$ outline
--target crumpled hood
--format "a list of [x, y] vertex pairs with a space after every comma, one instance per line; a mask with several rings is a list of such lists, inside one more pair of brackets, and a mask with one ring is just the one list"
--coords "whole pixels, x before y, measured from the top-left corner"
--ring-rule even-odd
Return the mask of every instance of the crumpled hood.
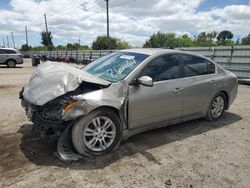
[[33, 104], [38, 105], [43, 105], [48, 102], [70, 91], [72, 91], [79, 87], [79, 86], [83, 81], [86, 82], [98, 84], [106, 86], [110, 84], [110, 82], [103, 80], [88, 73], [79, 69], [63, 63], [51, 62], [47, 62], [42, 64], [35, 69], [28, 83], [24, 88], [23, 95], [24, 99]]

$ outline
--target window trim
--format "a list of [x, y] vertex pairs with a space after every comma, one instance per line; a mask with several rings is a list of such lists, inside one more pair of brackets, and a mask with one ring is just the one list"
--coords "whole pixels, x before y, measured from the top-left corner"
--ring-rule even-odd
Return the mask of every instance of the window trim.
[[[216, 75], [217, 73], [217, 68], [216, 64], [212, 61], [205, 57], [199, 56], [200, 55], [190, 54], [182, 53], [180, 54], [182, 61], [182, 66], [181, 64], [183, 73], [183, 78], [187, 78], [198, 77], [210, 75]], [[214, 68], [214, 73], [202, 74], [202, 75], [186, 76], [185, 73], [185, 62], [183, 57], [184, 55], [188, 55], [194, 57], [200, 58], [205, 60], [213, 64]]]

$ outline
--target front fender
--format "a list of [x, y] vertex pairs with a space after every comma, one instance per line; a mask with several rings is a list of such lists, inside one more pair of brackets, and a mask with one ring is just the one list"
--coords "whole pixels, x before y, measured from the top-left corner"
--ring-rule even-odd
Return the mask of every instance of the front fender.
[[90, 93], [73, 96], [74, 99], [80, 102], [80, 103], [76, 105], [72, 108], [63, 114], [62, 119], [65, 121], [73, 120], [85, 115], [89, 114], [89, 113], [98, 108], [105, 107], [109, 107], [117, 110], [119, 116], [124, 127], [125, 129], [127, 126], [127, 93], [123, 92], [122, 85], [119, 84], [112, 88], [108, 88], [91, 92]]

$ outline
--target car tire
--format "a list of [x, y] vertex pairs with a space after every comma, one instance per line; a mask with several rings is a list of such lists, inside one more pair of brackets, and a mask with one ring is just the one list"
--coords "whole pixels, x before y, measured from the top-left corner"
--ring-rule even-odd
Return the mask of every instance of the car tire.
[[224, 93], [220, 92], [219, 93], [215, 95], [212, 99], [210, 104], [209, 107], [207, 114], [207, 119], [211, 121], [214, 121], [220, 118], [225, 110], [227, 102], [227, 99]]
[[7, 64], [7, 67], [12, 68], [14, 68], [16, 66], [16, 62], [13, 60], [8, 60], [6, 64]]
[[103, 109], [98, 109], [94, 111], [83, 117], [73, 125], [72, 132], [72, 142], [76, 150], [81, 154], [88, 156], [96, 156], [105, 154], [110, 152], [118, 147], [120, 143], [122, 134], [122, 125], [120, 120], [116, 113], [108, 108], [101, 108]]

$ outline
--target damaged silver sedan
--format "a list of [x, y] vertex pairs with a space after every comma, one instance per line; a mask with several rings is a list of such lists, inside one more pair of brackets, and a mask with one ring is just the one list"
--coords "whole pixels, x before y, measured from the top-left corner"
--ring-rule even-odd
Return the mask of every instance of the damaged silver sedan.
[[28, 83], [20, 93], [20, 98], [28, 116], [36, 128], [40, 130], [42, 134], [48, 137], [53, 136], [58, 136], [58, 153], [63, 160], [77, 160], [83, 155], [102, 155], [118, 147], [120, 141], [140, 132], [198, 118], [205, 117], [210, 120], [215, 120], [222, 116], [223, 112], [233, 103], [237, 93], [237, 79], [234, 74], [226, 70], [211, 60], [199, 55], [174, 50], [158, 49], [131, 49], [115, 52], [101, 58], [81, 69], [75, 68], [65, 64], [52, 62], [43, 63], [34, 72]]

